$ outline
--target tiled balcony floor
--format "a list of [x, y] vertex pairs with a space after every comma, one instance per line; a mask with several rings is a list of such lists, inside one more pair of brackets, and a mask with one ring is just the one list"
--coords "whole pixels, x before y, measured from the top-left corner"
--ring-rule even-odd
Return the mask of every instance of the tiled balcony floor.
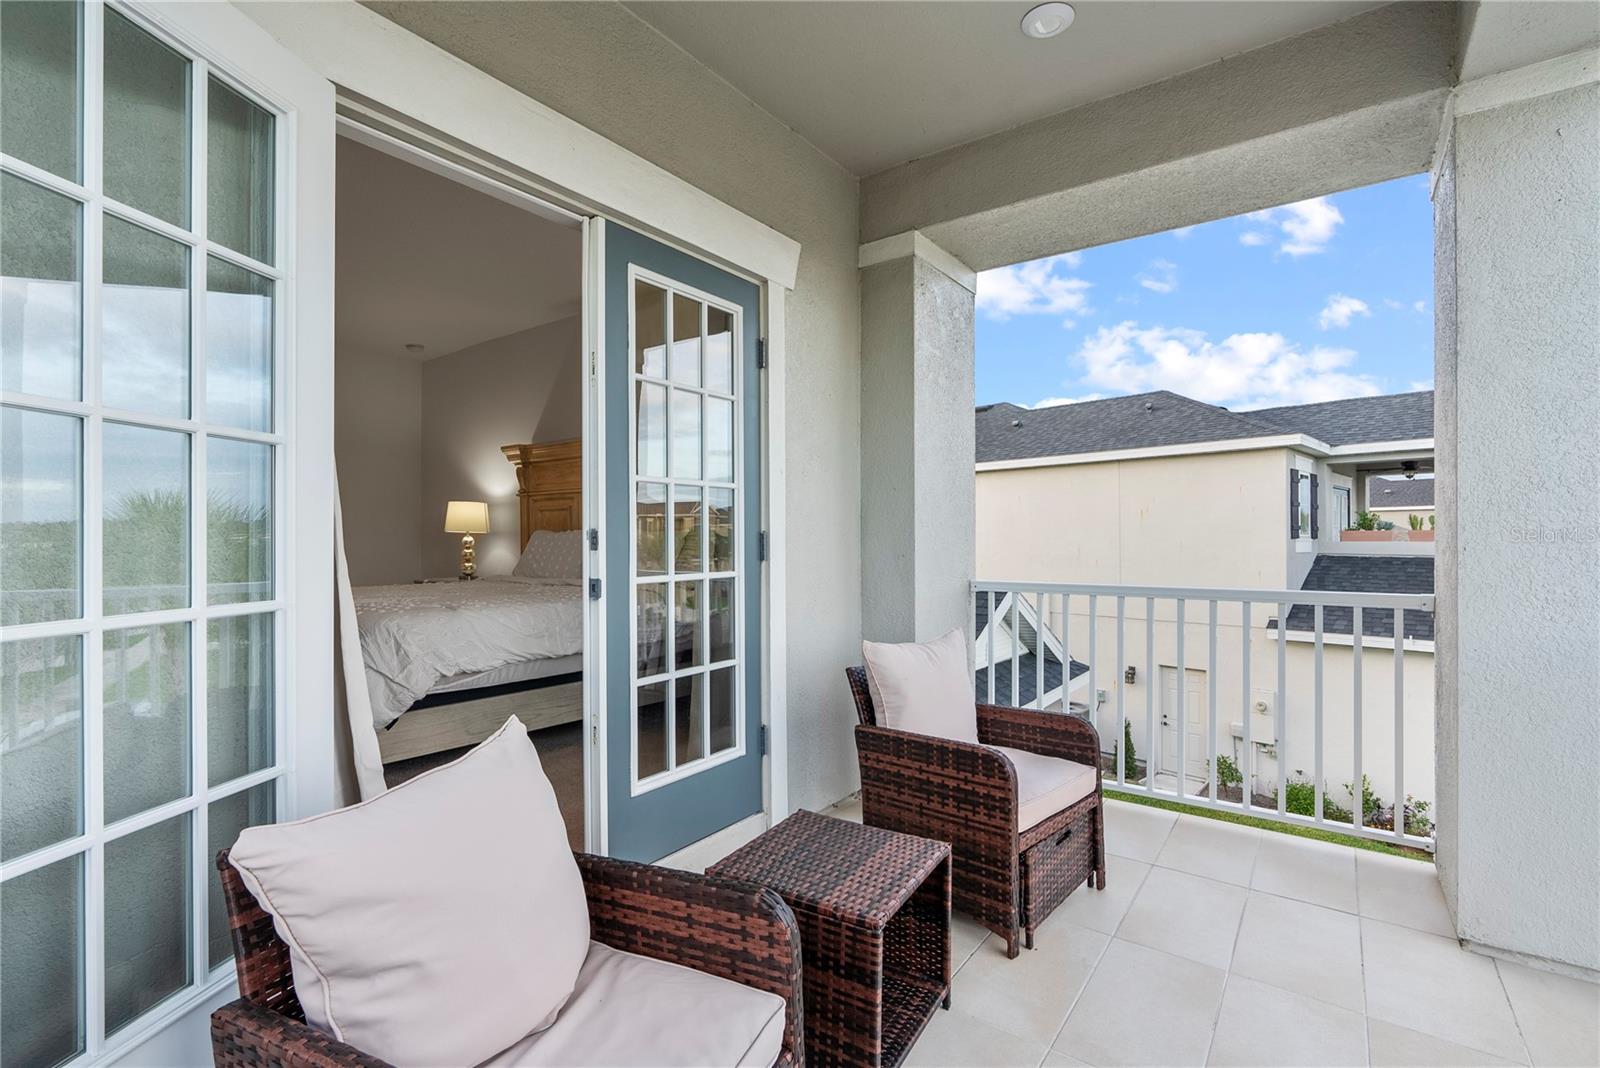
[[[1600, 1065], [1600, 987], [1468, 952], [1455, 943], [1432, 865], [1120, 802], [1107, 802], [1108, 889], [1081, 888], [1038, 930], [1035, 948], [1008, 962], [1002, 941], [958, 914], [953, 920], [953, 1007], [936, 1015], [906, 1062], [922, 1066], [1157, 1065]], [[830, 814], [859, 819], [858, 802], [830, 809]]]

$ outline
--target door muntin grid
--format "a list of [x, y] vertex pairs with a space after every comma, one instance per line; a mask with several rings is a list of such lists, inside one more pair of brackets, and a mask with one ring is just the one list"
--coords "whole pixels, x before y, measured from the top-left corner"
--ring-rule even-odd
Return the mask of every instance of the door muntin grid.
[[746, 518], [741, 432], [744, 403], [742, 307], [634, 265], [628, 274], [630, 555], [629, 616], [631, 793], [636, 796], [738, 758], [745, 753], [745, 567], [742, 539]]

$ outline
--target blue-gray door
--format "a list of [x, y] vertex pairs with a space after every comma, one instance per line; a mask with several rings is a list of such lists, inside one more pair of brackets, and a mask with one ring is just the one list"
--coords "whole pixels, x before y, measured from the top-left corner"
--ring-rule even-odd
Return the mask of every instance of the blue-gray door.
[[604, 570], [607, 663], [605, 724], [608, 849], [615, 857], [655, 860], [762, 810], [760, 496], [759, 476], [760, 380], [758, 365], [759, 288], [754, 284], [610, 222], [604, 240], [605, 491], [608, 532]]

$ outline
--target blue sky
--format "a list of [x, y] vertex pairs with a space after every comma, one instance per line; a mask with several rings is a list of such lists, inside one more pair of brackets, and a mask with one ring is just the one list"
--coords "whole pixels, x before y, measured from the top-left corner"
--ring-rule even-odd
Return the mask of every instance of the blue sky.
[[1027, 406], [1167, 389], [1237, 410], [1433, 388], [1432, 213], [1425, 176], [1413, 176], [1281, 207], [981, 273], [978, 284], [976, 336], [976, 399], [979, 404], [1007, 401]]

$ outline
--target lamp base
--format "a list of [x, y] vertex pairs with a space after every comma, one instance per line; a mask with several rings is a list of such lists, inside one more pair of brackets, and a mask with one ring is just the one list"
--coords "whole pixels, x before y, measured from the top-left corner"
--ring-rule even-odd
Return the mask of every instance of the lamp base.
[[473, 580], [477, 577], [475, 562], [475, 538], [470, 534], [465, 534], [462, 539], [461, 561], [459, 579], [463, 581]]

